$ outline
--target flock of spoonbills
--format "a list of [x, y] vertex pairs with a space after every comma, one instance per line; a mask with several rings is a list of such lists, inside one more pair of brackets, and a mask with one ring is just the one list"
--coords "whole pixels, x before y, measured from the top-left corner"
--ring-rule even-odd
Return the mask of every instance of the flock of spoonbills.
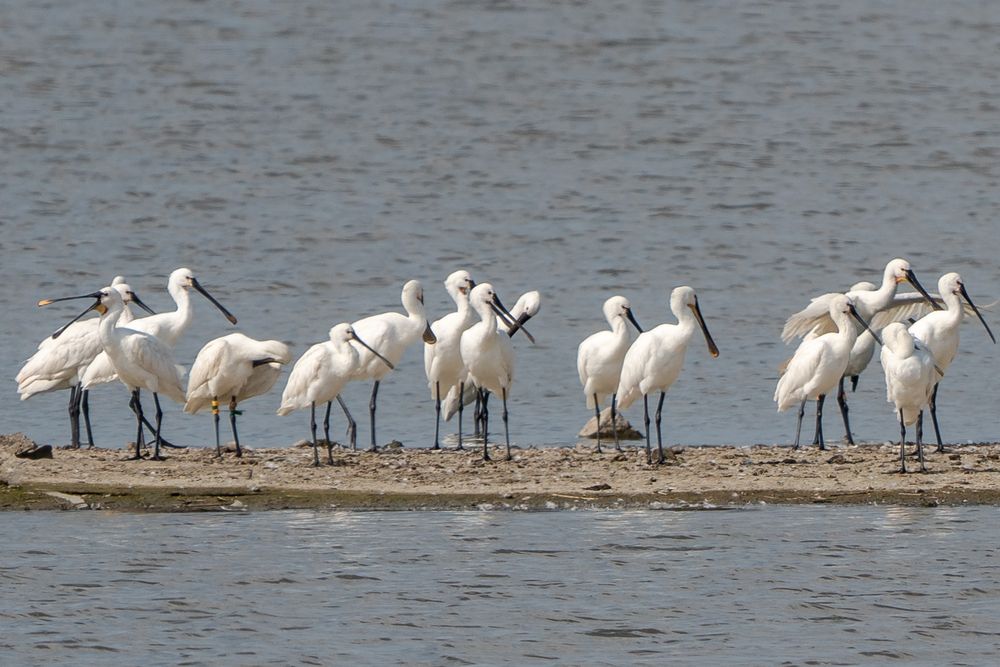
[[[108, 287], [86, 295], [39, 301], [39, 306], [70, 299], [94, 298], [94, 304], [43, 341], [15, 378], [21, 398], [68, 388], [72, 448], [81, 446], [80, 415], [84, 420], [89, 446], [94, 446], [88, 406], [91, 388], [118, 379], [129, 388], [136, 422], [135, 460], [142, 457], [145, 427], [153, 432], [153, 460], [161, 460], [160, 446], [174, 446], [162, 438], [161, 393], [184, 405], [185, 412], [195, 413], [210, 407], [214, 418], [217, 455], [221, 455], [219, 428], [221, 402], [227, 402], [237, 457], [242, 455], [236, 423], [240, 402], [269, 391], [293, 357], [288, 346], [278, 341], [258, 341], [237, 332], [212, 340], [199, 351], [184, 388], [183, 369], [173, 361], [173, 348], [192, 320], [191, 289], [205, 296], [234, 325], [237, 319], [202, 286], [190, 270], [182, 267], [169, 276], [167, 288], [177, 307], [173, 312], [154, 314], [119, 275]], [[425, 371], [436, 415], [433, 449], [440, 449], [440, 420], [458, 413], [458, 449], [463, 449], [463, 406], [474, 402], [475, 431], [483, 438], [483, 458], [489, 460], [489, 397], [500, 395], [507, 459], [511, 458], [507, 404], [514, 375], [513, 337], [519, 330], [534, 343], [524, 324], [541, 309], [539, 292], [528, 292], [508, 311], [490, 283], [476, 284], [468, 272], [460, 269], [443, 282], [457, 309], [430, 324], [425, 316], [423, 286], [414, 279], [404, 284], [401, 299], [405, 314], [388, 312], [331, 327], [328, 340], [309, 348], [293, 365], [277, 414], [309, 409], [314, 465], [320, 465], [316, 408], [327, 404], [323, 422], [328, 464], [335, 465], [329, 429], [332, 401], [337, 400], [345, 415], [352, 449], [356, 449], [356, 424], [340, 394], [351, 380], [372, 380], [369, 408], [371, 451], [376, 451], [376, 410], [379, 385], [411, 345], [423, 340]], [[880, 343], [888, 400], [895, 406], [901, 429], [900, 458], [904, 473], [906, 427], [915, 423], [920, 469], [925, 469], [922, 445], [923, 409], [930, 409], [940, 452], [943, 448], [936, 412], [936, 398], [940, 382], [957, 353], [960, 323], [968, 313], [977, 316], [995, 343], [993, 335], [957, 273], [947, 273], [938, 281], [938, 296], [925, 291], [906, 260], [894, 259], [886, 265], [881, 286], [859, 282], [849, 292], [824, 294], [787, 319], [781, 337], [787, 342], [799, 336], [804, 339], [783, 369], [774, 396], [779, 411], [799, 406], [795, 445], [798, 449], [806, 402], [817, 401], [815, 443], [823, 450], [822, 407], [826, 396], [836, 389], [848, 441], [852, 441], [844, 381], [849, 377], [854, 386]], [[674, 288], [669, 305], [677, 321], [643, 332], [625, 296], [607, 298], [602, 308], [610, 329], [592, 334], [578, 346], [577, 367], [588, 407], [594, 410], [598, 425], [597, 452], [601, 451], [600, 430], [601, 406], [609, 396], [615, 449], [620, 449], [615, 416], [643, 397], [646, 461], [653, 463], [648, 395], [660, 393], [654, 417], [659, 463], [664, 460], [661, 419], [665, 394], [680, 375], [687, 347], [696, 329], [701, 329], [712, 357], [720, 355], [691, 286]], [[152, 392], [155, 409], [154, 423], [145, 417], [139, 392]], [[129, 304], [148, 310], [149, 316], [136, 319]], [[918, 292], [897, 293], [901, 282], [909, 282]], [[101, 317], [83, 319], [92, 310]], [[628, 324], [639, 333], [633, 339]]]

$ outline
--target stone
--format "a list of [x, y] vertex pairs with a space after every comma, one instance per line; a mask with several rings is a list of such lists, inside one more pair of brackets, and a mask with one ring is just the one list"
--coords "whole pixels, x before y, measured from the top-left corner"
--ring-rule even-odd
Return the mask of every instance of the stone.
[[[619, 412], [616, 416], [615, 422], [620, 440], [636, 440], [645, 437], [633, 427]], [[600, 414], [601, 426], [601, 439], [613, 440], [613, 432], [610, 414], [610, 407], [603, 410]], [[597, 435], [597, 417], [592, 417], [578, 433], [578, 437], [596, 439]]]
[[20, 450], [15, 453], [15, 457], [19, 458], [32, 460], [47, 459], [53, 459], [53, 451], [51, 445], [43, 445], [39, 446], [33, 444], [29, 447]]

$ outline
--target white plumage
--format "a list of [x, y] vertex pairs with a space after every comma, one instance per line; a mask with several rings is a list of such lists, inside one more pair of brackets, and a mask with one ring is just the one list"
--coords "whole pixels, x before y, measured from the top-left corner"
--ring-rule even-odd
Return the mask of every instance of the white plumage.
[[611, 329], [597, 332], [583, 340], [578, 347], [577, 358], [577, 368], [579, 377], [585, 396], [587, 407], [594, 410], [598, 421], [597, 451], [601, 452], [600, 441], [600, 407], [605, 397], [611, 395], [611, 418], [614, 431], [616, 449], [620, 449], [617, 434], [617, 430], [614, 426], [616, 407], [616, 393], [620, 379], [624, 359], [632, 341], [628, 327], [628, 322], [632, 323], [641, 335], [642, 330], [634, 317], [629, 300], [623, 296], [613, 296], [605, 301], [602, 308], [604, 316]]
[[906, 426], [917, 423], [917, 446], [921, 469], [925, 470], [922, 442], [922, 410], [929, 403], [937, 377], [934, 356], [927, 348], [910, 334], [902, 323], [891, 323], [882, 330], [883, 345], [880, 357], [885, 376], [888, 401], [894, 404], [900, 426], [900, 459], [902, 472], [906, 473], [905, 456], [905, 442]]
[[242, 456], [242, 451], [236, 427], [237, 405], [245, 400], [269, 391], [280, 375], [283, 365], [291, 361], [290, 349], [286, 344], [275, 340], [255, 340], [241, 333], [234, 333], [209, 341], [199, 352], [191, 368], [188, 380], [187, 398], [184, 411], [193, 414], [212, 406], [215, 425], [217, 455], [221, 455], [219, 436], [219, 399], [228, 403], [237, 457]]
[[629, 348], [624, 359], [619, 384], [616, 392], [620, 409], [626, 409], [641, 396], [644, 401], [644, 421], [646, 428], [646, 440], [647, 462], [652, 463], [647, 394], [659, 391], [660, 395], [656, 416], [659, 462], [663, 462], [664, 456], [662, 447], [661, 416], [665, 393], [679, 377], [688, 345], [697, 326], [703, 331], [710, 354], [716, 358], [720, 353], [705, 324], [694, 289], [688, 286], [680, 286], [671, 291], [670, 302], [671, 311], [678, 320], [677, 324], [662, 324], [641, 334]]

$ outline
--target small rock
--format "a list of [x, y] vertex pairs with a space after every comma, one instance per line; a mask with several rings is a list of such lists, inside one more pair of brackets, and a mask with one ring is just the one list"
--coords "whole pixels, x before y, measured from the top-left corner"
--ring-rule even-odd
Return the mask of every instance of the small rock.
[[[621, 413], [617, 413], [615, 420], [619, 439], [632, 440], [640, 439], [644, 436], [639, 432], [623, 417]], [[607, 407], [600, 413], [601, 427], [600, 435], [602, 439], [609, 439], [613, 438], [613, 430], [611, 422], [610, 407]], [[597, 417], [591, 417], [578, 434], [579, 437], [596, 439], [597, 435]]]
[[948, 456], [949, 460], [956, 461], [961, 461], [961, 454], [958, 453], [954, 453]]
[[393, 440], [382, 447], [382, 452], [397, 451], [395, 452], [401, 451], [404, 447], [403, 443], [397, 440]]
[[589, 486], [584, 488], [584, 490], [591, 491], [598, 491], [609, 490], [612, 488], [609, 484], [605, 483]]
[[799, 462], [795, 459], [790, 457], [786, 458], [781, 461], [782, 464], [796, 464]]
[[47, 459], [53, 459], [52, 446], [50, 445], [33, 445], [28, 448], [20, 450], [15, 453], [15, 457], [19, 458], [32, 460]]
[[847, 462], [846, 458], [840, 453], [834, 455], [827, 459], [826, 463], [831, 464], [846, 464]]

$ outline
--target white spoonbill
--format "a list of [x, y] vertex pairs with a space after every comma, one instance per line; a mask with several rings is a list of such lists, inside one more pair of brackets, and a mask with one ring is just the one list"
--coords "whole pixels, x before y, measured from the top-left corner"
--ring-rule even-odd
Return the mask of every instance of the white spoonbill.
[[[858, 336], [858, 331], [851, 318], [861, 323], [864, 329], [870, 330], [867, 323], [858, 312], [852, 300], [846, 296], [837, 294], [828, 301], [828, 311], [837, 328], [836, 332], [826, 333], [801, 343], [778, 382], [774, 396], [779, 412], [799, 404], [798, 422], [794, 449], [798, 449], [806, 400], [814, 399], [821, 404], [827, 395], [843, 377], [848, 364], [851, 352]], [[820, 422], [819, 435], [819, 449], [825, 449]], [[821, 405], [816, 412], [821, 415]], [[879, 338], [872, 332], [877, 342]]]
[[291, 361], [290, 348], [284, 343], [274, 340], [255, 340], [241, 333], [234, 333], [209, 341], [199, 352], [190, 371], [184, 411], [193, 414], [210, 406], [214, 417], [216, 456], [222, 456], [219, 431], [219, 400], [228, 398], [229, 414], [235, 445], [237, 458], [243, 456], [236, 425], [237, 405], [242, 401], [268, 392], [280, 376], [283, 365]]
[[623, 296], [613, 296], [603, 303], [603, 314], [611, 329], [597, 332], [583, 340], [578, 347], [577, 366], [580, 381], [583, 386], [587, 407], [594, 409], [597, 422], [597, 452], [601, 454], [600, 427], [600, 407], [606, 395], [611, 395], [611, 418], [616, 450], [621, 450], [615, 422], [616, 412], [616, 393], [620, 379], [625, 356], [631, 343], [627, 322], [631, 323], [641, 335], [642, 329], [635, 318], [629, 300]]
[[[88, 367], [102, 351], [98, 330], [99, 318], [74, 321], [70, 326], [64, 328], [59, 337], [48, 336], [39, 343], [36, 353], [27, 360], [15, 378], [18, 384], [18, 393], [23, 401], [37, 394], [64, 389], [70, 389], [69, 412], [71, 431], [71, 448], [80, 447], [79, 416], [83, 413], [89, 448], [94, 446], [93, 437], [89, 414], [89, 393], [81, 385], [81, 379]], [[131, 321], [134, 316], [128, 304], [133, 302], [149, 312], [154, 313], [135, 294], [122, 276], [115, 276], [111, 285], [118, 291], [126, 305], [120, 320], [123, 325]], [[46, 305], [54, 300], [41, 300], [38, 305]]]
[[[886, 264], [883, 274], [882, 284], [876, 289], [869, 283], [858, 283], [844, 295], [852, 300], [858, 312], [866, 322], [872, 322], [876, 314], [911, 302], [907, 299], [899, 299], [897, 293], [898, 284], [908, 281], [932, 307], [937, 307], [932, 298], [918, 281], [908, 261], [897, 257]], [[789, 317], [785, 323], [782, 333], [782, 339], [786, 344], [794, 338], [809, 335], [818, 336], [836, 331], [834, 320], [829, 315], [829, 305], [838, 293], [828, 293], [812, 299], [807, 307]], [[853, 352], [844, 374], [852, 378], [853, 385], [858, 384], [856, 378], [866, 368], [872, 357], [874, 349], [862, 336], [860, 345]], [[838, 401], [845, 427], [848, 444], [855, 444], [849, 422], [848, 407], [842, 379], [838, 383]], [[822, 402], [817, 402], [817, 432], [814, 438], [814, 445], [823, 438], [819, 431], [822, 420]], [[856, 326], [859, 336], [863, 330]]]
[[[189, 268], [179, 268], [172, 272], [168, 279], [167, 290], [177, 306], [175, 310], [137, 319], [130, 323], [130, 329], [147, 333], [157, 338], [172, 350], [193, 319], [193, 305], [190, 299], [190, 290], [194, 289], [204, 296], [219, 309], [230, 323], [237, 324], [236, 318], [203, 287]], [[102, 384], [113, 382], [116, 378], [114, 369], [107, 354], [100, 354], [88, 367], [81, 380], [85, 391]]]
[[916, 423], [916, 441], [921, 470], [926, 471], [923, 450], [923, 408], [928, 405], [937, 377], [934, 357], [928, 349], [908, 332], [904, 324], [895, 322], [886, 326], [882, 331], [883, 346], [881, 353], [881, 361], [885, 376], [888, 401], [894, 404], [900, 425], [900, 452], [901, 472], [906, 473], [905, 452], [906, 426]]
[[[959, 274], [953, 272], [945, 274], [939, 279], [938, 286], [939, 293], [946, 306], [946, 310], [930, 312], [909, 327], [909, 333], [927, 346], [942, 374], [946, 372], [956, 355], [960, 343], [959, 327], [965, 315], [962, 298], [982, 323], [992, 341], [996, 344], [996, 339], [982, 315], [971, 299]], [[937, 417], [936, 400], [941, 377], [937, 377], [930, 400], [929, 406], [938, 446], [936, 451], [940, 452], [944, 450]]]
[[649, 426], [648, 394], [658, 390], [660, 395], [655, 417], [658, 443], [658, 463], [665, 461], [662, 446], [661, 417], [665, 393], [679, 377], [687, 348], [696, 326], [700, 327], [711, 355], [718, 358], [719, 351], [705, 324], [694, 289], [688, 286], [680, 286], [671, 291], [670, 302], [671, 311], [678, 320], [678, 324], [662, 324], [639, 335], [626, 353], [617, 390], [620, 411], [626, 409], [641, 395], [643, 399], [647, 463], [652, 463]]
[[[95, 303], [82, 313], [79, 317], [94, 309], [101, 314], [98, 327], [101, 343], [111, 360], [119, 379], [128, 387], [132, 395], [130, 404], [137, 417], [137, 433], [133, 461], [141, 458], [143, 415], [139, 391], [145, 389], [153, 393], [155, 408], [155, 446], [152, 460], [163, 460], [159, 453], [162, 415], [158, 394], [162, 392], [182, 405], [185, 401], [185, 394], [181, 376], [181, 368], [174, 363], [170, 348], [150, 334], [117, 325], [124, 310], [124, 302], [118, 291], [109, 286], [99, 291], [79, 298], [96, 298]], [[61, 331], [53, 335], [58, 337]]]
[[465, 373], [460, 350], [460, 342], [462, 333], [476, 322], [476, 315], [469, 305], [469, 293], [475, 284], [467, 270], [458, 270], [449, 275], [444, 284], [447, 291], [456, 304], [457, 310], [437, 320], [430, 326], [437, 343], [427, 343], [424, 347], [424, 357], [425, 371], [432, 397], [435, 401], [436, 420], [434, 441], [432, 449], [440, 449], [439, 436], [442, 399], [455, 387], [459, 384]]
[[[501, 394], [503, 405], [502, 419], [504, 423], [507, 461], [511, 459], [509, 433], [507, 399], [513, 378], [514, 358], [510, 337], [498, 331], [495, 316], [503, 314], [511, 323], [517, 320], [505, 309], [490, 283], [480, 283], [470, 293], [470, 305], [480, 317], [480, 321], [462, 333], [460, 347], [463, 363], [468, 372], [468, 379], [479, 388], [483, 428], [483, 460], [490, 460], [488, 448], [488, 392]], [[462, 436], [460, 422], [459, 427], [459, 442], [461, 446]], [[464, 386], [460, 386], [458, 392], [459, 397], [463, 392]]]
[[[340, 393], [360, 367], [361, 361], [358, 351], [351, 343], [358, 344], [391, 370], [393, 364], [359, 338], [351, 325], [347, 323], [341, 323], [330, 329], [329, 340], [312, 346], [300, 357], [293, 367], [282, 395], [282, 402], [276, 413], [282, 417], [296, 410], [309, 407], [311, 412], [310, 424], [314, 453], [314, 466], [320, 466], [319, 459], [315, 413], [316, 403], [331, 403], [334, 398], [339, 398]], [[332, 443], [329, 437], [329, 407], [325, 425], [328, 460], [331, 466], [335, 464], [332, 455]]]
[[[382, 378], [398, 363], [406, 349], [423, 337], [424, 343], [435, 344], [436, 338], [425, 316], [423, 289], [420, 281], [410, 280], [403, 287], [400, 299], [407, 315], [394, 312], [383, 313], [355, 321], [352, 325], [357, 335], [372, 347], [358, 346], [357, 350], [360, 356], [358, 369], [351, 379], [355, 380], [374, 379], [369, 406], [371, 433], [371, 446], [369, 451], [378, 451], [376, 443], [376, 410], [378, 389]], [[356, 426], [345, 405], [341, 404], [350, 425], [352, 449], [356, 447]], [[372, 352], [372, 348], [377, 349], [384, 358], [380, 358]], [[388, 359], [391, 365], [384, 364], [384, 359]]]

